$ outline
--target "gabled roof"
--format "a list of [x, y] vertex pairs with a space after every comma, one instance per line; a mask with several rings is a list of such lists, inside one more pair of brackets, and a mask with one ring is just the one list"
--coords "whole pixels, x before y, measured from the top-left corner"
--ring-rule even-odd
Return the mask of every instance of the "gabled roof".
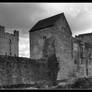
[[51, 17], [43, 19], [43, 20], [38, 21], [36, 25], [34, 25], [30, 31], [33, 32], [31, 31], [35, 31], [39, 29], [45, 28], [51, 26], [53, 26], [56, 21], [62, 16], [63, 18], [64, 14], [65, 13], [61, 13], [56, 15], [55, 15]]

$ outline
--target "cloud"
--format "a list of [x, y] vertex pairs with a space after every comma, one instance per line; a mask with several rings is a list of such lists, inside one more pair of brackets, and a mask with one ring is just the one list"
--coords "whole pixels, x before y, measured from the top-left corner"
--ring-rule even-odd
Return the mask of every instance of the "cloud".
[[6, 4], [0, 4], [0, 23], [1, 25], [5, 25], [7, 29], [8, 28], [16, 28], [20, 30], [21, 30], [21, 34], [28, 34], [28, 32], [37, 21], [44, 18], [52, 16], [59, 13], [64, 12], [68, 22], [69, 22], [69, 24], [73, 33], [76, 33], [76, 31], [85, 30], [86, 27], [86, 29], [90, 27], [91, 27], [92, 19], [91, 13], [92, 9], [92, 4], [88, 3], [14, 3], [10, 4], [12, 3], [8, 3]]
[[[22, 29], [23, 33], [25, 33], [25, 31], [24, 29], [29, 29], [31, 28], [36, 20], [35, 14], [36, 15], [40, 15], [38, 14], [44, 10], [37, 5], [39, 4], [29, 3], [31, 4], [26, 3], [20, 4], [22, 3], [18, 4], [12, 4], [8, 3], [10, 4], [6, 3], [8, 4], [0, 4], [0, 21], [1, 19], [0, 24], [5, 26], [7, 28], [15, 28]], [[26, 32], [27, 34], [28, 30]]]
[[22, 57], [28, 57], [29, 59], [29, 38], [20, 37], [19, 42], [20, 40], [19, 47], [19, 56]]
[[65, 13], [65, 16], [70, 26], [71, 30], [73, 34], [73, 35], [85, 32], [91, 32], [92, 28], [92, 3], [9, 3], [5, 4], [1, 3], [0, 6], [0, 25], [1, 25], [5, 26], [6, 30], [10, 32], [13, 32], [14, 28], [15, 29], [19, 30], [20, 34], [20, 43], [19, 41], [20, 56], [27, 56], [28, 58], [29, 50], [29, 42], [28, 40], [29, 32], [28, 32], [36, 23], [37, 22], [41, 19], [55, 15], [60, 13], [63, 12]]
[[70, 26], [71, 30], [74, 36], [76, 33], [80, 33], [88, 29], [92, 29], [92, 4], [90, 3], [41, 3], [43, 4], [39, 4], [42, 9], [43, 7], [44, 11], [41, 17], [42, 18], [44, 18], [52, 16], [56, 14], [58, 14], [62, 12], [64, 12], [67, 20]]
[[[69, 24], [70, 24], [71, 30], [72, 30], [73, 34], [80, 33], [88, 29], [92, 29], [92, 12], [91, 11], [89, 12], [87, 11], [80, 10], [79, 14], [76, 17], [73, 18], [73, 17], [70, 17], [70, 19], [68, 18], [69, 19]], [[72, 19], [70, 20], [70, 19]], [[72, 21], [71, 20], [72, 20]], [[89, 31], [88, 31], [89, 32]]]

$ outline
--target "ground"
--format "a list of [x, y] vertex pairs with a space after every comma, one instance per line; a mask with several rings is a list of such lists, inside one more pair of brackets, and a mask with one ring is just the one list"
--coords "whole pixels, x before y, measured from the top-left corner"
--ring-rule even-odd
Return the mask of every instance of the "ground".
[[[3, 89], [21, 89], [25, 90], [23, 89], [34, 90], [40, 90], [44, 89], [45, 90], [50, 90], [48, 89], [53, 90], [60, 90], [65, 89], [63, 90], [69, 89], [67, 90], [78, 89], [92, 89], [92, 78], [91, 77], [89, 78], [82, 78], [74, 79], [72, 83], [69, 83], [69, 80], [64, 80], [63, 82], [63, 79], [60, 83], [59, 81], [56, 86], [51, 86], [47, 87], [46, 85], [48, 85], [48, 83], [46, 83], [46, 81], [33, 84], [34, 85], [30, 84], [20, 84], [8, 86], [4, 86], [0, 88]], [[44, 84], [44, 86], [41, 85]], [[62, 85], [59, 85], [60, 84]]]

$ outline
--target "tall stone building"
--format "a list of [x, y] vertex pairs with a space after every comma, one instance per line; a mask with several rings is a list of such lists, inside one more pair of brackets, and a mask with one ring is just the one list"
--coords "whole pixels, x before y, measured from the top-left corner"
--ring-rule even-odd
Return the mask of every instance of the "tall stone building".
[[[56, 56], [59, 64], [59, 69], [60, 67], [57, 78], [58, 80], [62, 79], [66, 79], [69, 78], [69, 77], [72, 72], [73, 68], [72, 65], [73, 67], [73, 62], [72, 57], [73, 59], [72, 50], [72, 33], [70, 29], [69, 25], [65, 17], [64, 13], [60, 13], [62, 14], [58, 14], [54, 16], [41, 20], [35, 25], [33, 27], [29, 32], [30, 40], [30, 58], [33, 59], [38, 59], [45, 58], [51, 56], [54, 52]], [[44, 45], [45, 43], [45, 47]], [[54, 45], [54, 49], [53, 47]]]
[[13, 56], [18, 56], [19, 54], [19, 32], [15, 30], [14, 29], [14, 34], [12, 34], [5, 32], [5, 27], [1, 26], [0, 27], [0, 55], [4, 55]]
[[[75, 42], [74, 40], [73, 44], [74, 45], [75, 43], [77, 47], [76, 52], [75, 56], [76, 55], [74, 58], [75, 58], [75, 61], [77, 61], [77, 64], [79, 68], [78, 67], [79, 72], [77, 73], [80, 75], [77, 75], [81, 77], [82, 76], [89, 77], [87, 76], [92, 76], [92, 33], [87, 33], [85, 34], [80, 34], [74, 37], [76, 38], [73, 38], [77, 41]], [[76, 48], [75, 46], [74, 48]]]

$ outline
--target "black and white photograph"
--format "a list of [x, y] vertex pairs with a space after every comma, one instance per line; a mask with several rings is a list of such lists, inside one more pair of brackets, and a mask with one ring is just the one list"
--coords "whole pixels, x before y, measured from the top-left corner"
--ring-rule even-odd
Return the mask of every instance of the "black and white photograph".
[[21, 89], [22, 90], [55, 90], [78, 90], [82, 89], [87, 90], [91, 90], [92, 88], [92, 3], [67, 3], [69, 2], [64, 3], [60, 2], [58, 3], [54, 2], [50, 3], [49, 2], [45, 2], [37, 3], [39, 2], [17, 3], [10, 2], [8, 3], [0, 3], [0, 90], [10, 90], [14, 89], [15, 90]]

